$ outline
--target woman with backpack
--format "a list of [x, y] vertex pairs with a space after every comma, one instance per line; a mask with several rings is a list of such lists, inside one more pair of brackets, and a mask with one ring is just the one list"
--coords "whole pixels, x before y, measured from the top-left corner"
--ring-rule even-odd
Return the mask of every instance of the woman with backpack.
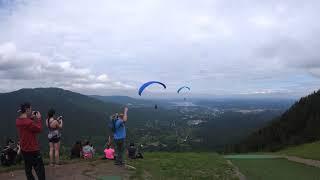
[[56, 165], [60, 165], [59, 156], [60, 146], [61, 132], [60, 132], [63, 126], [63, 123], [62, 116], [56, 119], [55, 116], [55, 111], [54, 109], [50, 109], [48, 112], [48, 116], [46, 121], [46, 125], [47, 125], [49, 131], [48, 136], [49, 143], [50, 149], [49, 155], [50, 157], [50, 166], [53, 166], [54, 164], [54, 156], [55, 158], [55, 163]]

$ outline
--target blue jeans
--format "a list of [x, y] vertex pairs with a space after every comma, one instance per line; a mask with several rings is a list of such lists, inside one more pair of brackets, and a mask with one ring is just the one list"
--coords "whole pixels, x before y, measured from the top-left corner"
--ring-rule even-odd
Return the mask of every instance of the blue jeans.
[[115, 160], [115, 164], [118, 165], [122, 165], [124, 164], [125, 148], [125, 139], [114, 139], [115, 147], [115, 156], [116, 154]]

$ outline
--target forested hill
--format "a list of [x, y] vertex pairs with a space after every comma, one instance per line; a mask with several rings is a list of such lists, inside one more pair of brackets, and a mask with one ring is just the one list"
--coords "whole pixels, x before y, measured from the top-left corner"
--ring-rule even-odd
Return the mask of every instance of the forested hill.
[[[15, 125], [15, 120], [18, 114], [17, 112], [20, 104], [26, 101], [31, 102], [33, 109], [41, 112], [44, 120], [47, 112], [51, 107], [55, 109], [58, 115], [62, 115], [64, 118], [64, 124], [63, 135], [65, 143], [70, 144], [76, 140], [81, 138], [81, 136], [106, 136], [108, 129], [106, 123], [107, 119], [111, 114], [120, 111], [120, 105], [112, 103], [103, 102], [85, 95], [57, 88], [38, 88], [36, 89], [24, 89], [8, 93], [4, 93], [0, 94], [0, 111], [1, 117], [0, 136], [3, 137], [2, 141], [7, 137], [11, 137], [15, 138], [17, 135]], [[42, 133], [41, 136], [42, 142], [45, 142], [46, 133]], [[45, 132], [47, 131], [45, 127]]]
[[257, 131], [252, 134], [240, 144], [236, 146], [236, 151], [246, 152], [247, 151], [275, 151], [290, 145], [296, 145], [300, 144], [314, 141], [319, 140], [320, 136], [320, 90], [306, 97], [302, 98], [297, 102], [288, 110], [284, 114], [278, 118], [274, 119], [269, 125]]
[[[128, 97], [110, 97], [110, 99], [115, 99], [119, 101], [118, 103], [106, 100], [107, 99], [101, 100], [85, 95], [57, 88], [38, 88], [34, 89], [23, 89], [13, 92], [0, 94], [0, 111], [1, 115], [0, 138], [0, 147], [5, 141], [9, 137], [17, 140], [17, 131], [15, 125], [15, 120], [18, 115], [17, 111], [19, 108], [20, 104], [27, 101], [31, 103], [33, 110], [40, 111], [43, 117], [43, 124], [47, 113], [50, 108], [55, 108], [57, 115], [62, 115], [64, 118], [64, 126], [62, 132], [62, 142], [65, 147], [70, 147], [76, 140], [89, 140], [98, 147], [99, 146], [103, 146], [107, 138], [111, 133], [107, 125], [109, 121], [109, 116], [114, 113], [122, 111], [127, 100], [130, 102], [144, 102], [144, 100], [139, 101]], [[178, 112], [165, 110], [160, 106], [156, 111], [152, 105], [149, 107], [133, 105], [129, 107], [129, 120], [127, 124], [128, 136], [128, 140], [136, 140], [140, 138], [141, 131], [145, 133], [144, 130], [149, 121], [158, 121], [156, 129], [161, 127], [161, 132], [165, 131], [164, 127], [168, 127], [171, 121], [176, 120], [180, 117]], [[47, 149], [47, 128], [44, 128], [44, 130], [40, 135], [40, 141], [43, 147]], [[148, 128], [152, 132], [158, 131]], [[160, 134], [155, 135], [160, 136]]]
[[144, 100], [140, 100], [126, 96], [105, 96], [93, 95], [89, 97], [92, 97], [96, 99], [100, 100], [104, 102], [110, 102], [123, 105], [127, 105], [142, 106], [153, 105], [155, 104], [151, 102], [153, 101]]

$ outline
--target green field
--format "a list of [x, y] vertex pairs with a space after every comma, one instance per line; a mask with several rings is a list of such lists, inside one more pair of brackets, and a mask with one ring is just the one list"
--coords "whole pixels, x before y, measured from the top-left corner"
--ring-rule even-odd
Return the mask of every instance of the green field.
[[129, 164], [137, 168], [137, 171], [133, 174], [132, 179], [193, 179], [201, 179], [224, 180], [232, 180], [238, 179], [234, 174], [233, 167], [229, 165], [225, 159], [217, 154], [213, 153], [146, 153], [144, 160], [137, 160], [129, 162]]
[[320, 180], [320, 169], [318, 168], [312, 167], [297, 163], [288, 161], [288, 160], [280, 158], [269, 158], [265, 159], [261, 158], [259, 159], [231, 159], [232, 163], [237, 166], [240, 170], [247, 178], [247, 180]]
[[295, 156], [308, 159], [320, 160], [320, 142], [313, 142], [315, 143], [304, 144], [299, 146], [293, 147], [288, 148], [278, 152], [278, 154], [281, 154], [291, 156]]

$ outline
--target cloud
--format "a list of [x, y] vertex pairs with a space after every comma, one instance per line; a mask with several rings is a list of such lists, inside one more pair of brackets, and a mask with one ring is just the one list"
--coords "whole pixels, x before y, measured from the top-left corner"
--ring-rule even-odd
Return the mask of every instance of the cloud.
[[[90, 70], [86, 68], [82, 68], [74, 66], [70, 61], [54, 61], [48, 57], [42, 55], [38, 53], [28, 52], [20, 52], [16, 47], [14, 43], [6, 43], [0, 45], [0, 73], [1, 77], [0, 80], [9, 80], [15, 82], [22, 82], [20, 81], [29, 82], [33, 86], [51, 86], [62, 87], [68, 89], [115, 89], [128, 89], [132, 88], [132, 86], [115, 81], [111, 80], [106, 74], [97, 75], [93, 74]], [[19, 84], [16, 85], [19, 87]]]
[[267, 59], [277, 59], [281, 61], [286, 67], [298, 69], [309, 73], [315, 77], [320, 78], [320, 55], [318, 52], [318, 48], [320, 44], [313, 39], [319, 39], [320, 39], [320, 34], [318, 35], [314, 35], [313, 38], [307, 41], [302, 41], [298, 39], [294, 39], [289, 37], [284, 37], [278, 38], [274, 40], [271, 40], [258, 49], [258, 53], [260, 57]]
[[[173, 93], [177, 87], [184, 85], [192, 86], [193, 94], [238, 94], [250, 92], [271, 92], [279, 90], [293, 94], [304, 95], [318, 86], [314, 85], [320, 82], [318, 46], [320, 37], [320, 25], [313, 20], [319, 16], [320, 2], [315, 0], [302, 3], [298, 0], [243, 1], [225, 0], [182, 1], [170, 0], [128, 0], [122, 1], [100, 0], [69, 0], [41, 0], [18, 1], [0, 5], [0, 26], [1, 62], [0, 71], [1, 79], [19, 81], [19, 88], [26, 85], [33, 86], [47, 84], [102, 94], [113, 91], [114, 87], [122, 87], [126, 94], [128, 89], [135, 89], [145, 81], [154, 80], [165, 81], [168, 86], [167, 91]], [[9, 89], [14, 89], [15, 84], [5, 86]]]

